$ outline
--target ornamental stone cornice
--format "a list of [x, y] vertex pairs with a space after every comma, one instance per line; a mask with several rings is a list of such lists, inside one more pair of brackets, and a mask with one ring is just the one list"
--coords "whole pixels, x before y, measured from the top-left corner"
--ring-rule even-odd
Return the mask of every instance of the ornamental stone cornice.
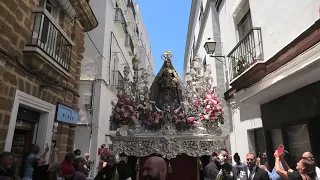
[[88, 32], [92, 30], [98, 26], [98, 22], [94, 13], [91, 8], [89, 4], [90, 3], [86, 1], [88, 0], [70, 0], [70, 1], [76, 10], [79, 17], [80, 18], [80, 22], [84, 28], [86, 32]]
[[186, 154], [193, 157], [210, 156], [213, 152], [217, 152], [219, 149], [224, 148], [225, 144], [224, 138], [220, 136], [214, 136], [206, 134], [201, 135], [187, 134], [182, 134], [178, 135], [148, 136], [143, 135], [129, 136], [124, 137], [118, 136], [111, 136], [112, 143], [111, 148], [115, 151], [119, 153], [124, 153], [130, 156], [143, 157], [153, 154], [159, 154], [163, 157], [169, 160], [175, 158], [181, 154]]

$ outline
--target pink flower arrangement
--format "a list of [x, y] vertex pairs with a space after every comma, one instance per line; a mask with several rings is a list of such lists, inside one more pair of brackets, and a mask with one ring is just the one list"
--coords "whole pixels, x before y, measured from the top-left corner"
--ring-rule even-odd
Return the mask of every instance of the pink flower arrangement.
[[219, 100], [217, 95], [212, 93], [211, 91], [207, 91], [209, 92], [205, 95], [203, 100], [202, 101], [202, 106], [204, 109], [202, 113], [199, 115], [203, 118], [201, 119], [207, 121], [213, 120], [222, 121], [223, 119], [223, 112], [220, 101]]
[[165, 120], [164, 122], [164, 113], [161, 111], [158, 111], [150, 113], [148, 118], [147, 119], [143, 121], [143, 125], [147, 126], [148, 128], [155, 129], [161, 128], [161, 125], [164, 124]]
[[113, 121], [118, 125], [133, 125], [136, 120], [137, 122], [138, 114], [135, 108], [136, 106], [136, 102], [126, 94], [118, 94], [117, 97], [118, 97], [118, 101], [113, 110], [111, 121]]
[[196, 119], [193, 117], [188, 117], [183, 111], [179, 110], [172, 110], [170, 114], [171, 120], [176, 126], [177, 130], [186, 130], [195, 127], [197, 122], [196, 123]]
[[215, 120], [221, 122], [219, 123], [223, 123], [223, 110], [220, 102], [217, 95], [212, 93], [212, 91], [208, 91], [207, 94], [204, 95], [203, 98], [195, 98], [194, 103], [194, 108], [196, 112], [200, 112], [198, 114], [194, 116], [196, 122], [197, 121], [210, 121]]

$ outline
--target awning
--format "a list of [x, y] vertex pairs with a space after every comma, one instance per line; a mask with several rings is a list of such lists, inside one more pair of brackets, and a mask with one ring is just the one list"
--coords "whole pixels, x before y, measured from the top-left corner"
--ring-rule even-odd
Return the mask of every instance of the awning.
[[76, 16], [76, 11], [75, 9], [71, 4], [69, 0], [57, 0], [57, 1], [60, 5], [65, 13], [68, 17], [73, 18]]

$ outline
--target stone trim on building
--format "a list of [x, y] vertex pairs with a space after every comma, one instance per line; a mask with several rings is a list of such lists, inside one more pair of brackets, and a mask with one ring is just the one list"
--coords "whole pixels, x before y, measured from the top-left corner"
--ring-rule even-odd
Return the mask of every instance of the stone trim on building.
[[[12, 137], [12, 129], [15, 125], [16, 105], [17, 98], [16, 94], [24, 94], [37, 102], [45, 102], [53, 108], [59, 103], [64, 104], [77, 110], [79, 95], [79, 85], [81, 69], [81, 62], [83, 58], [85, 32], [94, 28], [97, 26], [94, 15], [86, 1], [86, 9], [83, 13], [90, 16], [90, 21], [79, 19], [71, 19], [61, 13], [59, 17], [59, 25], [74, 44], [71, 51], [68, 73], [68, 76], [59, 75], [59, 73], [54, 74], [53, 68], [43, 62], [37, 61], [35, 55], [29, 54], [23, 51], [30, 41], [32, 34], [32, 30], [35, 23], [35, 16], [32, 10], [38, 7], [39, 0], [29, 0], [25, 1], [15, 0], [4, 0], [0, 2], [0, 103], [0, 152], [6, 150], [10, 150], [10, 142], [5, 142]], [[63, 160], [66, 152], [72, 152], [75, 138], [75, 126], [58, 122], [57, 132], [53, 133], [53, 129], [48, 127], [44, 131], [38, 130], [38, 135], [46, 138], [45, 143], [49, 143], [53, 140], [57, 140], [57, 148], [59, 148], [59, 160]], [[52, 134], [52, 139], [44, 135], [43, 133]], [[49, 122], [48, 126], [52, 126], [52, 114]], [[30, 64], [36, 65], [31, 68]], [[38, 110], [41, 114], [42, 111]]]

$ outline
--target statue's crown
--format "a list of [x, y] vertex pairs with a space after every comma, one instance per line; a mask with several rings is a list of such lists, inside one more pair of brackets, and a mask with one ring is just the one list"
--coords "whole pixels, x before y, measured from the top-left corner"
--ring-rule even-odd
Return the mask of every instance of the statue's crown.
[[171, 60], [173, 56], [174, 55], [172, 55], [170, 50], [166, 50], [165, 53], [160, 57], [164, 60]]

